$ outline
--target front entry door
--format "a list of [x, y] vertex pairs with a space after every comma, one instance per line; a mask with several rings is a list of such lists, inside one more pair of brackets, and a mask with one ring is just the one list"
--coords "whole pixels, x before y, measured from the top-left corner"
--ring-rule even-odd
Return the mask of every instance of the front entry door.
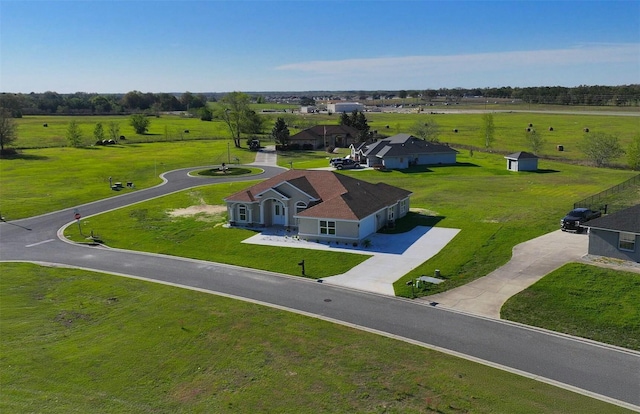
[[284, 206], [279, 202], [274, 200], [273, 205], [273, 225], [285, 225], [285, 215]]

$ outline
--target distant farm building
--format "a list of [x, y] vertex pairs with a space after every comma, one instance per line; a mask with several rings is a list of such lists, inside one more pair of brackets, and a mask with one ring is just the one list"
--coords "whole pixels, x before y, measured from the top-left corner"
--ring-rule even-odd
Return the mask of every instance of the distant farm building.
[[364, 105], [360, 103], [354, 102], [341, 102], [335, 103], [327, 104], [327, 108], [328, 112], [335, 113], [343, 113], [345, 112], [350, 113], [354, 111], [358, 111], [362, 112], [364, 109]]

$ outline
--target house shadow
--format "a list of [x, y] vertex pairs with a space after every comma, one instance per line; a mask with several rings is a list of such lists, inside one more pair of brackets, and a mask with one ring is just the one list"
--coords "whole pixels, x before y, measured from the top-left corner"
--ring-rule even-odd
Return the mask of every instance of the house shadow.
[[394, 225], [386, 227], [379, 231], [379, 233], [388, 234], [398, 234], [408, 232], [419, 226], [426, 227], [434, 227], [446, 217], [430, 215], [415, 211], [409, 211], [405, 216], [395, 221]]
[[[413, 166], [405, 169], [397, 170], [399, 172], [407, 174], [416, 173], [433, 172], [434, 169], [446, 167], [480, 167], [479, 165], [467, 162], [457, 162], [454, 164], [434, 164]], [[390, 169], [386, 171], [391, 171]]]

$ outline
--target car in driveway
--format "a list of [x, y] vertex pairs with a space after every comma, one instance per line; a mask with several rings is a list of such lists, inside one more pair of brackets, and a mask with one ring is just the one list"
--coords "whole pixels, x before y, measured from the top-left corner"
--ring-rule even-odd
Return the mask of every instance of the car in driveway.
[[360, 164], [357, 162], [349, 158], [337, 158], [331, 160], [330, 164], [334, 167], [339, 170], [345, 169], [349, 169], [360, 168]]
[[601, 216], [601, 212], [592, 210], [587, 208], [575, 208], [568, 213], [565, 217], [561, 219], [560, 226], [562, 231], [575, 231], [580, 234], [585, 228], [581, 225], [585, 223]]

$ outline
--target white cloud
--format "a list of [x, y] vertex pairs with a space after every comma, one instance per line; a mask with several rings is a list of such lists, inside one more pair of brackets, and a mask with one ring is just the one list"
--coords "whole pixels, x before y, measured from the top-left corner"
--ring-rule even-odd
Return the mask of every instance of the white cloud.
[[502, 52], [458, 55], [386, 57], [337, 60], [320, 60], [279, 65], [275, 70], [299, 72], [318, 75], [343, 76], [353, 76], [371, 74], [399, 77], [415, 75], [416, 72], [449, 75], [453, 72], [460, 73], [529, 69], [539, 66], [547, 68], [553, 67], [574, 66], [587, 64], [618, 63], [640, 64], [640, 44], [593, 44], [564, 49], [548, 50]]

